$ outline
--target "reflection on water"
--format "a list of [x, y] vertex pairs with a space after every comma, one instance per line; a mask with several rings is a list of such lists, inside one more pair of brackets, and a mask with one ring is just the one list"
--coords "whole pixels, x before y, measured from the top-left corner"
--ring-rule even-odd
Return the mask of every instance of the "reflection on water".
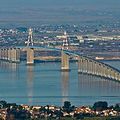
[[13, 72], [17, 71], [18, 65], [17, 63], [8, 62], [0, 61], [0, 68], [6, 71], [13, 71]]
[[63, 95], [62, 99], [62, 103], [64, 103], [64, 101], [69, 101], [68, 98], [69, 93], [68, 95], [69, 83], [69, 72], [65, 71], [67, 72], [61, 72], [62, 81], [61, 79], [62, 85], [62, 97]]
[[79, 104], [81, 101], [81, 104], [86, 104], [90, 105], [97, 101], [106, 101], [110, 104], [120, 103], [119, 102], [120, 96], [119, 91], [120, 93], [120, 83], [115, 81], [110, 80], [99, 77], [94, 76], [90, 75], [80, 74], [78, 76], [78, 90], [79, 100]]
[[[6, 77], [8, 77], [11, 80], [11, 83], [14, 80], [18, 79], [19, 76], [19, 74], [15, 74], [20, 72], [17, 71], [20, 69], [18, 68], [19, 66], [17, 63], [12, 63], [12, 62], [4, 62], [4, 61], [0, 61], [0, 68], [1, 68], [1, 72], [4, 73], [6, 75]], [[15, 72], [17, 72], [15, 73]], [[6, 73], [6, 74], [5, 73]], [[8, 73], [8, 74], [7, 74]]]
[[[120, 97], [120, 83], [106, 79], [89, 75], [82, 74], [78, 74], [77, 69], [77, 67], [75, 63], [71, 63], [71, 71], [69, 72], [62, 72], [59, 70], [60, 66], [60, 63], [51, 63], [37, 64], [34, 66], [27, 66], [24, 62], [19, 64], [6, 62], [0, 62], [0, 96], [1, 98], [10, 102], [14, 102], [22, 104], [41, 104], [43, 105], [48, 104], [63, 105], [64, 100], [65, 101], [70, 101], [75, 105], [90, 105], [97, 101], [101, 100], [108, 101], [110, 104], [119, 103]], [[118, 66], [120, 65], [120, 62], [117, 62]]]
[[32, 99], [33, 95], [33, 84], [34, 80], [33, 82], [34, 78], [34, 72], [33, 74], [34, 68], [33, 70], [34, 66], [32, 65], [27, 65], [27, 82], [28, 92], [27, 90], [28, 96], [28, 104], [32, 105], [33, 101]]
[[97, 91], [98, 95], [99, 96], [119, 96], [118, 91], [120, 91], [120, 83], [118, 82], [117, 82], [110, 80], [102, 78], [103, 77], [98, 77], [90, 75], [83, 74], [79, 74], [78, 77], [78, 86], [80, 93], [81, 96], [87, 96], [85, 95], [90, 96], [88, 95], [97, 96], [96, 93]]

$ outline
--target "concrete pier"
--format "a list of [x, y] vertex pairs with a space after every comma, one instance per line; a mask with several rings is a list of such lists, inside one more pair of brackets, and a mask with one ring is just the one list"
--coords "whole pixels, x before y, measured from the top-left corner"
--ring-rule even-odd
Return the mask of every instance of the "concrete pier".
[[9, 48], [8, 51], [8, 61], [11, 61], [11, 50], [13, 49]]
[[64, 71], [70, 71], [69, 66], [69, 54], [68, 56], [65, 52], [64, 54], [64, 51], [61, 51], [61, 70]]
[[34, 49], [32, 48], [27, 48], [27, 65], [30, 65], [34, 64]]
[[2, 58], [2, 49], [0, 49], [0, 61]]
[[82, 71], [82, 60], [80, 56], [78, 56], [78, 73], [81, 73]]
[[9, 61], [14, 62], [20, 62], [20, 53], [19, 49], [13, 48], [11, 49], [10, 49], [8, 54], [9, 58], [8, 56]]
[[16, 49], [16, 62], [20, 62], [20, 49]]
[[6, 49], [4, 49], [4, 60], [7, 60], [8, 56], [8, 50]]

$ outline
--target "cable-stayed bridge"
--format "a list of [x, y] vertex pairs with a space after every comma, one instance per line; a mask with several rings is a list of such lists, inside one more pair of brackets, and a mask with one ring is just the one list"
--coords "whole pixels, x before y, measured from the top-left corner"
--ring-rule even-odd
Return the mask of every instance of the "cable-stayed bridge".
[[[30, 27], [29, 32], [28, 41], [26, 42], [27, 44], [27, 46], [19, 46], [6, 48], [4, 47], [0, 49], [0, 59], [3, 60], [11, 62], [20, 62], [20, 51], [26, 51], [27, 54], [26, 59], [26, 63], [29, 65], [34, 64], [34, 60], [36, 59], [34, 55], [35, 51], [45, 50], [50, 51], [56, 51], [61, 53], [61, 71], [70, 71], [69, 60], [70, 56], [75, 56], [78, 62], [78, 73], [81, 73], [93, 75], [101, 77], [103, 77], [115, 80], [120, 81], [120, 71], [116, 69], [111, 66], [101, 62], [88, 57], [77, 52], [74, 52], [68, 49], [68, 44], [67, 37], [65, 37], [65, 40], [63, 42], [63, 48], [61, 49], [49, 47], [42, 47], [34, 46], [32, 38], [32, 30]], [[65, 35], [67, 35], [66, 33], [65, 31]]]

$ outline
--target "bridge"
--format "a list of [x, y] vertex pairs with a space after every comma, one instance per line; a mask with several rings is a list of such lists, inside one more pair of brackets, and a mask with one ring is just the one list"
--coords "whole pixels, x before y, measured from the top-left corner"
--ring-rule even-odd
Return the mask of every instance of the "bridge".
[[[67, 49], [62, 49], [47, 47], [39, 47], [33, 46], [33, 41], [32, 39], [31, 41], [29, 40], [33, 38], [29, 36], [33, 35], [32, 34], [30, 29], [27, 46], [15, 46], [17, 47], [4, 48], [4, 47], [0, 49], [0, 59], [3, 60], [10, 62], [14, 62], [19, 63], [20, 61], [20, 51], [26, 51], [27, 54], [26, 59], [28, 65], [34, 64], [34, 60], [37, 58], [34, 55], [35, 51], [38, 50], [43, 50], [56, 51], [61, 52], [61, 71], [70, 71], [69, 60], [70, 56], [73, 56], [77, 58], [78, 64], [78, 73], [80, 73], [92, 75], [106, 78], [118, 81], [120, 82], [120, 71], [116, 69], [111, 66], [106, 64], [99, 61], [97, 61], [93, 59], [79, 53], [71, 51], [68, 49], [68, 45], [67, 40], [62, 41], [64, 42], [63, 47]], [[31, 42], [32, 41], [32, 44], [30, 45], [29, 45]], [[66, 36], [66, 33], [65, 34]]]

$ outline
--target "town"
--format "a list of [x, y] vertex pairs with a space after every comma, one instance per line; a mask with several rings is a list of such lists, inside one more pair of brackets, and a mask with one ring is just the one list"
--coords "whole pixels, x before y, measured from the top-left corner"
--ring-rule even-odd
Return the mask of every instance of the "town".
[[120, 120], [120, 104], [117, 104], [113, 106], [108, 106], [108, 103], [104, 101], [101, 101], [95, 102], [93, 106], [83, 106], [77, 107], [73, 105], [68, 101], [65, 101], [63, 106], [48, 105], [44, 106], [36, 105], [38, 106], [22, 105], [18, 105], [15, 103], [8, 103], [5, 101], [0, 101], [0, 120]]
[[[87, 26], [71, 25], [42, 25], [39, 27], [34, 27], [32, 28], [33, 32], [34, 45], [37, 46], [46, 46], [54, 48], [61, 48], [62, 44], [63, 44], [63, 40], [65, 37], [64, 33], [66, 32], [69, 46], [69, 50], [76, 51], [98, 60], [119, 60], [120, 58], [120, 52], [119, 54], [120, 48], [120, 32], [119, 28], [113, 27], [112, 26], [108, 28], [107, 25], [92, 26]], [[3, 46], [26, 46], [26, 44], [25, 44], [28, 38], [28, 27], [18, 27], [14, 28], [0, 28], [0, 44], [1, 48]]]

